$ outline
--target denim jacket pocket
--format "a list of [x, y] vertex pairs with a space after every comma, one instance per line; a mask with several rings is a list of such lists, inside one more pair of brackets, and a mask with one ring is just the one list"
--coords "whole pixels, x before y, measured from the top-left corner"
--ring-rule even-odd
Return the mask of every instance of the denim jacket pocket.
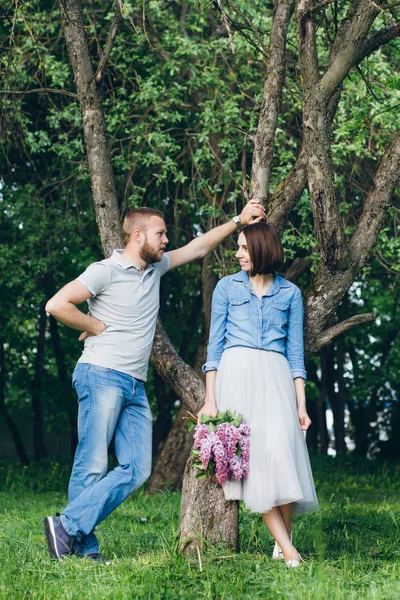
[[232, 299], [229, 306], [229, 310], [232, 319], [235, 323], [239, 325], [242, 321], [250, 319], [250, 303], [249, 299], [244, 300], [236, 299]]
[[271, 323], [282, 326], [287, 322], [288, 318], [288, 312], [289, 306], [284, 304], [276, 303], [271, 305]]

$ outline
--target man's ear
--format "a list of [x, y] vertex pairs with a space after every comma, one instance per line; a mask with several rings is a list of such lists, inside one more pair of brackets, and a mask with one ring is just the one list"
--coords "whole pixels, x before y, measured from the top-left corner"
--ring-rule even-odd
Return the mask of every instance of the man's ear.
[[131, 237], [135, 242], [136, 242], [140, 243], [142, 240], [143, 232], [138, 229], [136, 229], [132, 232]]

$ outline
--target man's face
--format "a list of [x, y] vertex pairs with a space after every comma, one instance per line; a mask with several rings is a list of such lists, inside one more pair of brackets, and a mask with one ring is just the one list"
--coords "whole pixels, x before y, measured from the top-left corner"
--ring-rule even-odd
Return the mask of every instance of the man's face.
[[140, 257], [148, 264], [161, 261], [163, 255], [165, 251], [168, 240], [166, 233], [166, 226], [164, 221], [161, 217], [155, 216], [151, 216], [148, 220], [147, 225], [147, 229], [143, 234], [143, 240], [139, 252]]

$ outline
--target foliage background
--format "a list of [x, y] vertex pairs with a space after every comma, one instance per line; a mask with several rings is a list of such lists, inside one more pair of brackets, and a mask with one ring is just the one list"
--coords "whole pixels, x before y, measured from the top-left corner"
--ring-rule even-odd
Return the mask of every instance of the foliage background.
[[[230, 7], [236, 24], [235, 55], [231, 51], [219, 14], [207, 2], [190, 0], [184, 3], [151, 1], [145, 3], [125, 2], [125, 11], [103, 85], [106, 116], [121, 213], [142, 203], [164, 211], [172, 249], [239, 210], [243, 203], [243, 150], [248, 177], [251, 163], [251, 140], [243, 135], [255, 133], [265, 73], [265, 53], [274, 5], [240, 0]], [[94, 216], [79, 110], [61, 30], [57, 3], [30, 1], [3, 9], [0, 28], [2, 89], [12, 90], [53, 89], [70, 93], [1, 94], [0, 229], [1, 338], [4, 349], [4, 397], [7, 408], [23, 432], [27, 448], [31, 454], [32, 398], [38, 388], [43, 408], [47, 453], [57, 456], [68, 453], [67, 435], [75, 407], [74, 393], [61, 376], [49, 323], [46, 332], [44, 369], [37, 375], [40, 306], [61, 286], [78, 275], [90, 263], [102, 257]], [[399, 197], [397, 193], [370, 263], [350, 290], [342, 308], [344, 316], [374, 309], [377, 323], [352, 330], [345, 338], [344, 381], [349, 414], [348, 431], [359, 454], [398, 456], [400, 446], [393, 433], [400, 419], [399, 402], [398, 282], [400, 250]], [[347, 77], [333, 128], [333, 156], [346, 231], [350, 235], [372, 181], [376, 164], [400, 124], [399, 43], [396, 39], [373, 54]], [[171, 339], [185, 361], [194, 365], [197, 348], [205, 336], [201, 298], [200, 265], [190, 265], [166, 276], [162, 290], [162, 317]], [[295, 161], [301, 138], [301, 94], [294, 24], [289, 34], [287, 72], [277, 136], [272, 188], [281, 180]], [[291, 215], [283, 235], [287, 269], [295, 257], [311, 258], [311, 268], [297, 283], [306, 290], [318, 257], [309, 199], [306, 191]], [[107, 5], [100, 1], [85, 5], [85, 17], [93, 57], [104, 44], [112, 16]], [[339, 1], [325, 9], [319, 22], [318, 39], [321, 62], [327, 61], [330, 39], [348, 3]], [[76, 332], [58, 327], [65, 369], [70, 375], [80, 351]], [[172, 412], [176, 410], [169, 391], [159, 385], [152, 371], [147, 388], [155, 416], [167, 399]], [[308, 397], [311, 409], [322, 389], [320, 356], [309, 360]], [[215, 269], [220, 276], [235, 269], [229, 247], [217, 251]], [[332, 348], [331, 396], [327, 398], [328, 408], [338, 392], [336, 348]], [[12, 441], [2, 425], [5, 438], [0, 453], [12, 455]], [[385, 23], [383, 15], [373, 24], [377, 30]], [[318, 451], [318, 441], [310, 437], [310, 444]]]

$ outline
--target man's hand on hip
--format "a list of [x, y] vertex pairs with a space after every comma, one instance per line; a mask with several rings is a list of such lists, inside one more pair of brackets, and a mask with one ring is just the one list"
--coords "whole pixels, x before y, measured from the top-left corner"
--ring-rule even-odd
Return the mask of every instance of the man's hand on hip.
[[80, 335], [78, 339], [79, 341], [83, 341], [89, 337], [94, 336], [100, 335], [102, 333], [106, 330], [107, 326], [101, 321], [92, 316], [90, 312], [89, 313], [88, 311], [87, 316], [91, 318], [91, 324], [92, 326], [90, 331], [86, 330]]

